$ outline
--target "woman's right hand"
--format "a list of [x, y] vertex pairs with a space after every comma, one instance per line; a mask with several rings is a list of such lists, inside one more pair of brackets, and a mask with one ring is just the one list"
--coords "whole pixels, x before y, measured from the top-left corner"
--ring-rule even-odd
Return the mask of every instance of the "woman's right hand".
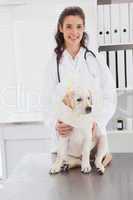
[[69, 136], [71, 133], [73, 129], [73, 127], [64, 123], [63, 122], [58, 120], [56, 124], [56, 128], [55, 126], [57, 132], [58, 132], [60, 136], [65, 137]]

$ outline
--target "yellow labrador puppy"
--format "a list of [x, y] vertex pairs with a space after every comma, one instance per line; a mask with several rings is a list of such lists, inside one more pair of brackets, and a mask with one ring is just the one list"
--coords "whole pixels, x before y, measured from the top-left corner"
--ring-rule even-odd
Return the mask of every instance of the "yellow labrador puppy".
[[[92, 138], [92, 129], [94, 121], [90, 116], [88, 123], [88, 127], [87, 130], [83, 129], [82, 126], [77, 128], [73, 128], [73, 132], [70, 136], [64, 137], [59, 136], [59, 143], [56, 160], [52, 167], [49, 174], [53, 174], [58, 173], [62, 171], [65, 171], [76, 166], [81, 166], [81, 172], [86, 173], [90, 173], [91, 169], [90, 160], [90, 153], [93, 148], [97, 145], [97, 152], [95, 160], [95, 165], [98, 171], [98, 173], [103, 174], [105, 169], [105, 167], [109, 162], [111, 159], [111, 155], [104, 163], [102, 162], [104, 157], [108, 152], [107, 138], [106, 135], [102, 136], [100, 136], [96, 134], [96, 136]], [[72, 112], [76, 117], [85, 116], [91, 115], [93, 107], [93, 105], [92, 94], [90, 90], [83, 90], [78, 88], [77, 90], [68, 90], [62, 101]]]

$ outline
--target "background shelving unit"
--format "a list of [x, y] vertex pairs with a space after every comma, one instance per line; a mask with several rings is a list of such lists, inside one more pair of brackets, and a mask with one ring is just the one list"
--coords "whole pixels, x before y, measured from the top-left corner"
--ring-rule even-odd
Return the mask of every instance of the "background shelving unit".
[[133, 2], [133, 0], [97, 0], [97, 4], [99, 5], [108, 4], [123, 3], [128, 3]]
[[[129, 109], [132, 113], [132, 115], [128, 113], [126, 114], [128, 115], [129, 114], [132, 119], [132, 123], [133, 121], [133, 106], [131, 105], [133, 100], [133, 84], [129, 86], [128, 84], [128, 80], [127, 71], [129, 68], [130, 67], [126, 64], [128, 63], [127, 51], [130, 51], [130, 55], [132, 50], [132, 63], [130, 66], [132, 69], [133, 71], [133, 39], [131, 39], [131, 31], [130, 33], [130, 37], [129, 41], [125, 42], [127, 41], [121, 42], [123, 41], [117, 42], [112, 43], [112, 41], [99, 44], [98, 50], [105, 56], [107, 65], [108, 65], [111, 69], [109, 60], [110, 62], [111, 57], [109, 57], [111, 53], [109, 52], [113, 52], [116, 60], [115, 67], [116, 84], [116, 88], [118, 96], [118, 107], [122, 107], [120, 106], [126, 104], [125, 107], [126, 108], [127, 104], [130, 108], [126, 110], [128, 111]], [[131, 135], [133, 132], [133, 126], [131, 130], [127, 130], [126, 127], [126, 122], [127, 116], [122, 115], [122, 111], [121, 113], [119, 113], [119, 109], [117, 109], [115, 114], [108, 126], [108, 132], [112, 134], [117, 135], [118, 137], [122, 135], [124, 136], [128, 134], [129, 135]], [[119, 70], [118, 61], [117, 55], [118, 57], [119, 52], [123, 52], [124, 66], [125, 74], [124, 76], [125, 80], [125, 84], [121, 87], [118, 83], [118, 74]], [[123, 3], [128, 3], [128, 10], [130, 10], [130, 4], [132, 4], [133, 2], [133, 0], [97, 0], [97, 12], [98, 10], [98, 6], [106, 6], [107, 4], [108, 9], [109, 9], [108, 5], [119, 4], [119, 5]], [[116, 122], [117, 120], [120, 116], [125, 121], [124, 128], [122, 131], [117, 130], [116, 127]], [[100, 33], [98, 27], [98, 40], [99, 38], [99, 34], [104, 34], [104, 40], [105, 40], [106, 34], [110, 34], [111, 32], [111, 28], [110, 26], [110, 31], [108, 30], [107, 29]], [[131, 24], [131, 17], [129, 14], [131, 13], [128, 13], [129, 17], [130, 26]], [[111, 24], [111, 20], [110, 18], [110, 22]], [[133, 21], [133, 16], [132, 19]], [[103, 27], [106, 28], [108, 27]], [[124, 31], [124, 26], [123, 29]], [[129, 96], [130, 93], [130, 98]], [[130, 106], [129, 104], [130, 102]]]

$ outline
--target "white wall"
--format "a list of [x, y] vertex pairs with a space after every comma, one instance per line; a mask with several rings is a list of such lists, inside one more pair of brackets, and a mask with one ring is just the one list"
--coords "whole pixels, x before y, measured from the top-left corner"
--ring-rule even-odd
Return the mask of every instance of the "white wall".
[[66, 1], [60, 0], [53, 1], [51, 0], [47, 2], [42, 0], [28, 0], [26, 4], [22, 5], [6, 6], [0, 6], [0, 45], [0, 68], [0, 122], [25, 121], [35, 121], [42, 120], [42, 114], [41, 116], [42, 106], [41, 98], [43, 87], [43, 75], [45, 72], [45, 66], [50, 55], [55, 45], [54, 40], [54, 32], [55, 34], [57, 20], [60, 13], [66, 6], [71, 6], [73, 5], [80, 6], [84, 9], [86, 16], [86, 29], [89, 33], [90, 37], [90, 48], [93, 49], [97, 48], [96, 37], [96, 0], [88, 0], [78, 1], [70, 0]]

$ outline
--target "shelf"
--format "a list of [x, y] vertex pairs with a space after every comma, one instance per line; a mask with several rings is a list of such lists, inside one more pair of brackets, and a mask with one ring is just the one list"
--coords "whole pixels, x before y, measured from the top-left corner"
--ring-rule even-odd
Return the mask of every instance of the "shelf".
[[99, 52], [104, 51], [115, 51], [122, 50], [133, 49], [133, 43], [129, 43], [123, 44], [124, 43], [120, 44], [113, 44], [105, 45], [107, 44], [100, 46], [99, 46], [98, 50]]
[[133, 88], [116, 88], [116, 91], [121, 92], [133, 92]]
[[117, 91], [118, 96], [127, 95], [133, 95], [133, 88], [116, 88], [116, 93]]
[[133, 130], [127, 130], [125, 129], [121, 131], [119, 130], [115, 130], [107, 131], [109, 135], [110, 134], [121, 134], [119, 135], [124, 134], [133, 134]]
[[133, 0], [97, 0], [97, 4], [99, 5], [108, 4], [112, 4], [125, 3], [129, 3], [133, 2]]

